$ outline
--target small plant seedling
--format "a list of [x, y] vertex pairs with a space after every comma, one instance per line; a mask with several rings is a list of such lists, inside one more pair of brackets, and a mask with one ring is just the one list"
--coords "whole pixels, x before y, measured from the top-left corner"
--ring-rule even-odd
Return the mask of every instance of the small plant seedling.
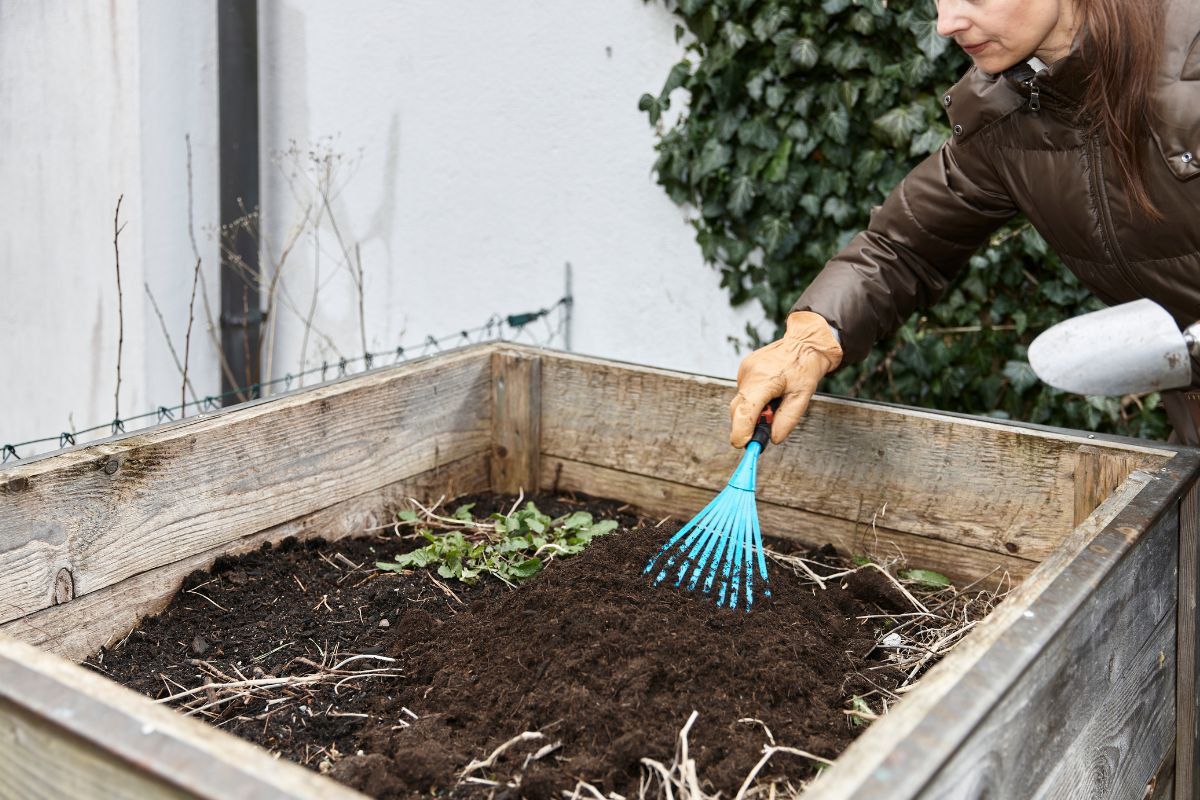
[[[490, 516], [492, 531], [481, 539], [469, 537], [459, 530], [436, 535], [430, 528], [418, 527], [417, 532], [429, 543], [421, 548], [399, 556], [392, 562], [376, 562], [380, 570], [399, 572], [436, 566], [440, 577], [454, 578], [470, 585], [476, 583], [481, 575], [490, 574], [513, 587], [538, 573], [550, 559], [578, 554], [597, 536], [609, 533], [619, 526], [614, 520], [596, 521], [590, 512], [578, 511], [556, 518], [543, 514], [531, 500], [520, 509], [508, 514], [496, 513]], [[457, 508], [451, 519], [472, 522], [472, 503]], [[416, 525], [419, 519], [415, 512], [409, 510], [397, 513], [397, 521]]]

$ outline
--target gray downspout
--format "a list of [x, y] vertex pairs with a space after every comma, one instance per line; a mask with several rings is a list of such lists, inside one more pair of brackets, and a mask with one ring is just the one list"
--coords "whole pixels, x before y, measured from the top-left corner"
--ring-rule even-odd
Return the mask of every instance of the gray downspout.
[[260, 396], [260, 334], [262, 319], [260, 288], [261, 271], [256, 236], [260, 224], [259, 169], [257, 0], [217, 0], [218, 58], [221, 255], [220, 287], [221, 303], [221, 348], [227, 369], [222, 369], [222, 404], [229, 405]]

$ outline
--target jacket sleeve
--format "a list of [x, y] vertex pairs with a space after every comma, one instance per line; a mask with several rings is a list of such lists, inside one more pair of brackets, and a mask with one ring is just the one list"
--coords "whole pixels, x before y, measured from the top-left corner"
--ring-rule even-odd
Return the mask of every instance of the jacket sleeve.
[[1008, 193], [996, 175], [990, 159], [996, 152], [987, 145], [987, 136], [975, 136], [963, 142], [951, 140], [913, 169], [896, 187], [873, 214], [868, 229], [858, 234], [819, 274], [798, 299], [792, 311], [810, 310], [823, 316], [839, 331], [846, 364], [864, 360], [875, 341], [896, 330], [914, 310], [933, 304], [970, 257], [996, 229], [1018, 213]]

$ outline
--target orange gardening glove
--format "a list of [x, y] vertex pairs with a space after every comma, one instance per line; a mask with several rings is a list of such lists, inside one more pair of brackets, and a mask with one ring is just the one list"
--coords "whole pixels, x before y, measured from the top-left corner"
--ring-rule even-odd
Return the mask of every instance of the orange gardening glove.
[[822, 316], [810, 311], [797, 311], [788, 315], [784, 337], [749, 354], [741, 363], [738, 372], [738, 393], [730, 404], [731, 424], [730, 443], [739, 449], [749, 442], [760, 414], [770, 400], [780, 396], [783, 400], [775, 414], [771, 429], [771, 439], [776, 445], [786, 439], [805, 412], [819, 381], [841, 363], [843, 352], [828, 323]]

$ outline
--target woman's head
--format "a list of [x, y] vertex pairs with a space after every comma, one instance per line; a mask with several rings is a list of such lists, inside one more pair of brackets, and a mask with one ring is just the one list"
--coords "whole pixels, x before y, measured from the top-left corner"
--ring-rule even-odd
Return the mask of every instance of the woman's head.
[[1034, 55], [1051, 64], [1069, 52], [1079, 29], [1078, 5], [1076, 0], [938, 0], [937, 32], [943, 36], [952, 37], [985, 73], [997, 74]]
[[953, 38], [985, 73], [997, 74], [1034, 55], [1050, 65], [1069, 53], [1078, 38], [1080, 54], [1088, 75], [1079, 111], [1093, 134], [1099, 134], [1108, 145], [1116, 166], [1134, 206], [1155, 219], [1161, 217], [1148, 195], [1143, 174], [1153, 108], [1154, 85], [1161, 47], [1165, 0], [938, 0], [938, 33]]

